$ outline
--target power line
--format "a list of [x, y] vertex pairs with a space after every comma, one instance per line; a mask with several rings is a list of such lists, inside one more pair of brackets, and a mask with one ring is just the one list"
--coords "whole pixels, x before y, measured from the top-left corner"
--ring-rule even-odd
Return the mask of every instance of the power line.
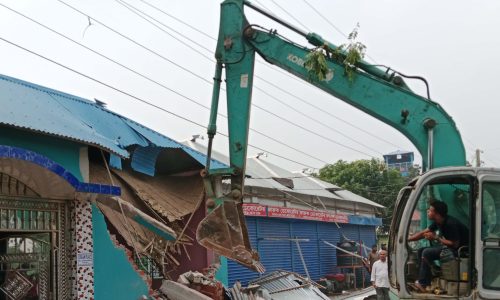
[[301, 129], [311, 134], [319, 137], [334, 144], [341, 146], [348, 149], [367, 156], [370, 157], [375, 158], [377, 157], [372, 156], [372, 155], [365, 152], [346, 145], [320, 134], [301, 125], [295, 123], [287, 119], [260, 106], [256, 104], [253, 105], [253, 106], [289, 124], [296, 127]]
[[[1, 40], [9, 44], [41, 58], [47, 61], [57, 65], [67, 70], [77, 74], [88, 79], [106, 87], [131, 98], [150, 106], [160, 110], [173, 116], [195, 125], [200, 127], [205, 128], [205, 126], [192, 120], [161, 107], [129, 93], [90, 76], [65, 65], [40, 54], [15, 43], [8, 40], [0, 36], [0, 40]], [[312, 168], [317, 168], [300, 162], [293, 160], [259, 147], [249, 144], [249, 146], [259, 150], [267, 152], [275, 156], [294, 163], [307, 167]], [[223, 136], [228, 137], [228, 135], [221, 132], [216, 132]]]
[[339, 134], [349, 140], [361, 146], [371, 150], [381, 155], [383, 155], [383, 153], [352, 138], [346, 134], [315, 118], [304, 113], [298, 109], [287, 103], [286, 102], [279, 99], [260, 88], [258, 87], [254, 87], [258, 90], [268, 96], [272, 98], [276, 101], [287, 107], [292, 110], [308, 119], [325, 127]]
[[[403, 148], [383, 138], [379, 137], [360, 127], [336, 115], [324, 110], [324, 109], [296, 95], [289, 92], [277, 85], [258, 75], [253, 75], [257, 78], [267, 83], [275, 88], [300, 101], [312, 107], [325, 114], [338, 120], [379, 140], [399, 149]], [[142, 2], [164, 14], [170, 17], [196, 31], [206, 36], [211, 37], [212, 40], [217, 40], [208, 34], [197, 28], [185, 22], [174, 17], [157, 7], [151, 4], [144, 0], [139, 0]], [[274, 68], [267, 63], [263, 63], [259, 61], [260, 64], [265, 66], [275, 71], [283, 74], [305, 85], [306, 83], [302, 80], [282, 70]], [[150, 17], [151, 18], [158, 23], [172, 30], [169, 26], [154, 18]], [[283, 104], [284, 102], [275, 98], [273, 98]], [[339, 133], [344, 136], [346, 136], [335, 129], [334, 131]], [[208, 51], [212, 51], [205, 47], [201, 47]], [[181, 34], [176, 31], [175, 32], [181, 36], [186, 37]], [[261, 90], [256, 85], [255, 88]], [[382, 154], [376, 150], [373, 151]], [[365, 147], [367, 145], [361, 145]]]
[[159, 11], [173, 19], [201, 34], [210, 39], [217, 41], [217, 39], [193, 26], [186, 22], [178, 18], [155, 6], [144, 0], [138, 0], [153, 8]]
[[[91, 17], [92, 20], [97, 23], [118, 35], [132, 42], [138, 46], [171, 63], [185, 71], [211, 85], [213, 83], [208, 80], [186, 68], [183, 67], [169, 59], [145, 46], [126, 36], [117, 31], [96, 19]], [[109, 60], [144, 78], [172, 92], [193, 103], [206, 109], [210, 110], [210, 107], [204, 105], [154, 80], [122, 64], [111, 59], [88, 47], [69, 38], [68, 39], [100, 56]], [[269, 139], [277, 143], [313, 159], [321, 162], [328, 165], [328, 162], [289, 145], [260, 131], [251, 128], [252, 131]], [[67, 37], [63, 35], [38, 22], [37, 22], [26, 16], [29, 19], [55, 33], [66, 38]], [[253, 148], [270, 153], [276, 156], [281, 157], [281, 156], [264, 149], [252, 145]], [[88, 15], [69, 5], [60, 0], [58, 1], [68, 6], [83, 15], [88, 16]], [[15, 11], [9, 8], [4, 5], [0, 4], [1, 5], [15, 12]], [[219, 114], [225, 118], [228, 118], [225, 115]]]
[[96, 23], [102, 26], [123, 38], [143, 49], [170, 63], [196, 77], [211, 84], [212, 83], [201, 76], [188, 69], [177, 63], [171, 60], [157, 52], [145, 46], [131, 38], [125, 35], [96, 19], [83, 12], [61, 0], [55, 0], [61, 3], [68, 7], [84, 16], [88, 17]]
[[[144, 15], [165, 26], [168, 28], [170, 28], [161, 22], [133, 6], [121, 0], [115, 0], [122, 5], [141, 18], [145, 20], [149, 23], [158, 28], [172, 37], [197, 53], [208, 59], [213, 62], [213, 60], [204, 55], [199, 51], [188, 45], [164, 30], [143, 16]], [[363, 151], [358, 150], [354, 148], [333, 140], [324, 136], [320, 135], [315, 132], [295, 123], [290, 121], [259, 106], [253, 103], [252, 106], [256, 107], [292, 125], [307, 131], [312, 134], [334, 143], [335, 144], [340, 146], [374, 158], [374, 156]], [[350, 140], [355, 143], [378, 153], [382, 155], [382, 153], [361, 143], [356, 140], [329, 126], [324, 123], [319, 121], [315, 118], [307, 115], [297, 110], [289, 105], [257, 87], [254, 87], [280, 103], [290, 108], [305, 117], [326, 127]]]
[[[306, 0], [301, 0], [307, 5], [315, 12], [335, 30], [338, 32], [347, 39], [348, 39], [348, 35], [347, 35], [344, 33], [327, 18], [318, 10], [311, 4]], [[366, 56], [376, 64], [377, 64], [376, 60], [371, 57], [370, 55], [366, 54]]]
[[325, 21], [333, 28], [344, 37], [348, 40], [348, 36], [344, 33], [328, 19], [322, 14], [311, 4], [306, 0], [303, 0], [304, 3], [312, 9]]
[[[335, 144], [348, 149], [370, 157], [376, 157], [363, 151], [358, 150], [354, 148], [333, 140], [317, 133], [302, 126], [288, 120], [282, 117], [267, 110], [262, 107], [255, 104], [251, 105], [258, 108], [272, 115], [285, 122], [302, 129], [312, 134], [322, 138]], [[136, 8], [132, 5], [128, 4], [123, 4], [126, 2], [119, 0], [117, 0], [118, 3], [125, 6], [127, 8], [132, 12], [145, 20], [156, 27], [159, 28], [157, 25], [146, 19], [143, 15], [145, 15], [151, 18], [157, 22], [163, 25], [163, 23], [151, 17], [147, 14]], [[366, 146], [336, 130], [327, 125], [324, 125], [354, 142], [368, 148], [381, 154], [383, 154], [371, 148]], [[168, 33], [172, 37], [194, 51], [213, 62], [213, 60], [202, 54], [196, 49], [179, 40], [179, 39]], [[289, 106], [282, 101], [271, 95], [265, 92], [261, 88], [260, 90], [266, 94], [284, 105]], [[305, 114], [294, 109], [294, 110], [302, 115], [307, 117], [312, 120], [318, 122], [315, 118], [307, 116]], [[167, 32], [166, 31], [160, 28], [163, 32]]]
[[197, 46], [209, 52], [213, 51], [209, 49], [203, 45], [183, 35], [169, 26], [155, 19], [155, 18], [141, 10], [130, 4], [124, 1], [120, 0], [114, 0], [116, 2], [124, 7], [134, 14], [138, 16], [164, 33], [175, 39], [179, 42], [188, 47], [211, 62], [216, 62], [213, 58], [206, 55], [197, 49], [189, 45], [183, 41], [176, 37], [153, 22], [147, 19], [147, 17], [159, 23], [163, 26], [176, 33], [180, 36], [193, 43]]
[[[144, 0], [139, 0], [147, 5], [152, 8], [171, 18], [180, 23], [205, 36], [214, 41], [218, 40], [207, 33], [184, 21], [172, 15], [158, 7]], [[274, 71], [282, 74], [300, 83], [305, 85], [306, 83], [302, 80], [294, 76], [291, 76], [290, 73], [284, 71], [280, 69], [274, 68], [273, 69], [273, 65], [269, 65], [268, 63], [263, 63], [260, 61], [256, 61], [261, 65], [267, 67]]]
[[272, 3], [279, 8], [286, 14], [294, 20], [304, 28], [308, 31], [311, 32], [312, 32], [311, 30], [298, 19], [296, 18], [284, 8], [275, 1], [273, 0], [271, 0]]
[[500, 164], [495, 160], [491, 159], [491, 156], [488, 155], [487, 157], [486, 156], [483, 152], [483, 157], [485, 157], [487, 158], [487, 160], [495, 166], [500, 167]]
[[[358, 126], [347, 121], [333, 114], [306, 100], [292, 93], [265, 79], [257, 75], [254, 76], [256, 77], [272, 86], [281, 91], [305, 104], [310, 106], [336, 119], [373, 137], [393, 146], [399, 149], [402, 148], [387, 140], [380, 137], [374, 135]], [[346, 135], [336, 130], [328, 127], [341, 135], [346, 136]], [[363, 145], [364, 146], [380, 154], [383, 154], [378, 151]]]
[[[327, 162], [321, 159], [303, 151], [289, 145], [281, 141], [255, 129], [251, 129], [252, 131], [257, 133], [277, 143], [295, 151], [313, 159], [321, 162], [327, 165]], [[108, 29], [122, 37], [130, 41], [153, 54], [167, 61], [171, 63], [173, 61], [156, 52], [150, 49], [130, 38], [124, 35], [110, 27], [99, 21], [91, 17], [92, 20]], [[176, 66], [181, 67], [181, 69], [186, 71], [198, 78], [211, 85], [213, 83], [188, 69], [181, 66], [175, 63], [172, 63]], [[181, 96], [185, 99], [190, 101], [207, 109], [210, 110], [210, 107], [205, 106], [190, 98], [183, 95]], [[88, 17], [88, 15], [69, 5], [60, 0], [58, 0], [78, 12]], [[270, 152], [261, 148], [259, 149], [271, 153]], [[179, 95], [181, 94], [175, 91], [175, 93]], [[222, 116], [226, 118], [228, 116], [222, 115]], [[170, 87], [169, 90], [174, 91]], [[94, 51], [93, 52], [100, 55]], [[164, 87], [164, 85], [160, 85]]]

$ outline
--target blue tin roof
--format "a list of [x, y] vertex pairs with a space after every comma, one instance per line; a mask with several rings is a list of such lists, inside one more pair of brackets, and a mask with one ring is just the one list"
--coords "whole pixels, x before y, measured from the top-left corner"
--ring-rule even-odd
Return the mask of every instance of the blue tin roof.
[[[0, 75], [0, 102], [2, 106], [0, 113], [0, 124], [7, 125], [63, 138], [98, 147], [124, 158], [129, 158], [131, 154], [126, 148], [130, 146], [170, 148], [178, 148], [183, 150], [200, 164], [205, 165], [206, 155], [177, 142], [134, 121], [113, 112], [89, 100], [4, 75]], [[211, 163], [213, 168], [226, 168], [226, 164], [213, 160]]]

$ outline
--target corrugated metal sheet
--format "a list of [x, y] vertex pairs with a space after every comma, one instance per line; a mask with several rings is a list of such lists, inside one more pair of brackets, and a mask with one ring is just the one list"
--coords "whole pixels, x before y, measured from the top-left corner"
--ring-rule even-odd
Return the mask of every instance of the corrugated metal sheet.
[[[144, 137], [151, 143], [160, 147], [173, 148], [180, 148], [182, 149], [191, 156], [202, 165], [206, 165], [206, 151], [201, 152], [197, 150], [191, 148], [183, 144], [177, 142], [161, 134], [139, 124], [129, 119], [124, 118], [124, 121], [131, 127]], [[215, 169], [220, 168], [225, 168], [229, 166], [216, 160], [212, 158], [211, 163], [211, 168]]]
[[[304, 221], [291, 222], [291, 237], [301, 239], [309, 239], [309, 241], [299, 242], [300, 247], [310, 278], [314, 280], [319, 280], [320, 276], [321, 276], [320, 271], [321, 257], [319, 256], [318, 235], [317, 226], [318, 222]], [[292, 253], [293, 271], [303, 276], [307, 276], [297, 248], [296, 242], [292, 242]]]
[[163, 175], [152, 177], [128, 170], [118, 171], [120, 170], [113, 170], [113, 173], [127, 184], [135, 193], [140, 199], [146, 203], [159, 214], [165, 217], [170, 221], [177, 220], [192, 212], [200, 198], [203, 196], [204, 185], [200, 176], [165, 176]]
[[[134, 232], [137, 234], [136, 239], [141, 243], [141, 247], [147, 245], [150, 241], [154, 239], [154, 234], [130, 218], [126, 217], [126, 222], [123, 215], [107, 206], [98, 205], [101, 210], [117, 230], [120, 235], [126, 240], [129, 245], [133, 245], [134, 243], [133, 238], [129, 232]], [[122, 190], [121, 198], [138, 208], [144, 207], [144, 205], [126, 185], [122, 184], [120, 180], [116, 176], [112, 176], [114, 183], [119, 186]], [[101, 182], [109, 182], [110, 179], [106, 169], [102, 166], [94, 164], [90, 164], [89, 173], [90, 179]]]
[[[363, 226], [348, 224], [342, 224], [340, 231], [334, 223], [330, 223], [310, 221], [299, 221], [287, 219], [276, 219], [253, 217], [246, 217], [249, 230], [249, 237], [253, 247], [258, 250], [267, 272], [272, 272], [276, 270], [284, 270], [296, 272], [305, 276], [305, 272], [295, 242], [288, 241], [267, 240], [263, 238], [294, 238], [309, 239], [309, 242], [300, 242], [301, 249], [310, 275], [313, 280], [317, 280], [324, 275], [336, 273], [340, 271], [337, 267], [337, 258], [336, 249], [323, 243], [323, 240], [335, 245], [342, 239], [343, 233], [348, 239], [363, 243], [370, 247], [375, 240], [375, 226]], [[251, 279], [258, 278], [259, 274], [252, 272], [236, 263], [229, 260], [229, 285], [232, 286], [236, 280], [240, 280], [244, 286]]]
[[[368, 257], [369, 249], [366, 248], [372, 248], [372, 245], [376, 244], [376, 233], [375, 231], [376, 227], [374, 226], [358, 225], [360, 234], [360, 243], [365, 247], [362, 247], [362, 254], [364, 257]], [[361, 286], [366, 287], [370, 286], [370, 273], [364, 268], [360, 270], [362, 271], [358, 271], [357, 278], [358, 282], [357, 283], [358, 288]], [[363, 279], [359, 278], [363, 275]]]
[[[2, 106], [0, 113], [0, 124], [4, 124], [80, 142], [98, 147], [126, 158], [130, 156], [126, 148], [133, 145], [143, 146], [154, 145], [167, 148], [181, 148], [203, 166], [207, 157], [198, 151], [192, 149], [120, 115], [114, 113], [91, 101], [4, 75], [0, 75], [0, 99]], [[214, 160], [211, 168], [221, 168], [227, 166]]]
[[332, 193], [344, 199], [348, 199], [350, 201], [367, 204], [373, 206], [380, 208], [384, 208], [385, 207], [381, 205], [365, 198], [349, 191], [348, 190], [344, 190], [340, 189], [342, 190], [337, 190], [333, 192]]
[[293, 270], [292, 265], [292, 245], [290, 241], [266, 240], [263, 238], [290, 238], [290, 222], [287, 220], [267, 219], [261, 218], [258, 221], [258, 249], [262, 262], [265, 267], [267, 272], [283, 269], [286, 270]]
[[133, 169], [137, 171], [151, 176], [155, 176], [155, 170], [157, 158], [162, 149], [161, 147], [151, 146], [146, 147], [138, 147], [134, 149], [131, 160], [131, 165]]
[[342, 234], [348, 239], [354, 241], [359, 241], [359, 230], [358, 225], [346, 224], [339, 224], [341, 228], [340, 230], [341, 232], [341, 237], [342, 239]]
[[112, 167], [119, 170], [122, 170], [122, 162], [120, 157], [116, 155], [111, 153], [110, 155], [109, 164]]
[[[295, 195], [308, 195], [321, 197], [334, 200], [338, 200], [361, 203], [379, 208], [383, 208], [383, 206], [370, 200], [340, 188], [334, 185], [309, 176], [299, 172], [291, 172], [272, 164], [265, 160], [253, 157], [247, 159], [246, 170], [246, 175], [250, 177], [245, 179], [245, 185], [278, 190]], [[291, 178], [293, 181], [294, 188], [292, 189], [285, 186], [272, 179], [272, 177]], [[188, 146], [202, 152], [206, 152], [206, 146], [196, 142], [190, 141], [184, 141], [183, 143]], [[227, 164], [229, 160], [228, 157], [214, 150], [211, 155], [216, 159]], [[335, 190], [334, 192], [329, 191], [328, 189]]]
[[337, 273], [337, 262], [336, 249], [325, 244], [321, 241], [326, 241], [332, 244], [336, 245], [340, 240], [340, 233], [338, 229], [335, 224], [329, 223], [317, 223], [318, 233], [319, 245], [320, 271], [320, 275], [323, 276], [327, 274], [332, 274]]
[[258, 285], [262, 288], [268, 290], [271, 295], [273, 300], [302, 300], [307, 299], [316, 300], [314, 299], [323, 300], [330, 300], [327, 296], [322, 293], [314, 283], [311, 283], [297, 275], [292, 273], [281, 271], [277, 271], [251, 282], [254, 285]]
[[[376, 230], [375, 232], [376, 227], [374, 226], [367, 226], [359, 225], [360, 239], [360, 243], [369, 248], [376, 244]], [[363, 256], [367, 257], [370, 250], [365, 248], [364, 248], [363, 252]]]

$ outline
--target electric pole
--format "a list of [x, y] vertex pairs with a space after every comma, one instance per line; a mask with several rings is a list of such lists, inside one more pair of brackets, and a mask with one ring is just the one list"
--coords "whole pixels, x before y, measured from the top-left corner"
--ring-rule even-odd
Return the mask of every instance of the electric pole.
[[480, 167], [481, 165], [481, 160], [480, 155], [482, 151], [480, 149], [476, 149], [476, 167]]

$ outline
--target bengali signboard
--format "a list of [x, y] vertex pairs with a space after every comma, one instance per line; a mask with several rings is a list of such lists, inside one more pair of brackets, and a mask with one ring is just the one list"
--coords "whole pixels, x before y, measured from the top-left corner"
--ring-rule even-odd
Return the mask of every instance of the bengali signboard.
[[323, 222], [327, 222], [348, 223], [348, 215], [344, 214], [337, 214], [330, 212], [326, 211], [314, 210], [307, 210], [295, 208], [281, 207], [267, 206], [256, 204], [243, 204], [243, 211], [245, 216], [257, 216], [279, 218], [284, 218], [297, 219], [319, 221]]
[[267, 216], [266, 206], [257, 204], [243, 204], [243, 212], [245, 216], [263, 216], [263, 217]]
[[93, 253], [91, 252], [80, 252], [82, 253], [77, 253], [77, 266], [80, 267], [89, 267], [93, 266]]

